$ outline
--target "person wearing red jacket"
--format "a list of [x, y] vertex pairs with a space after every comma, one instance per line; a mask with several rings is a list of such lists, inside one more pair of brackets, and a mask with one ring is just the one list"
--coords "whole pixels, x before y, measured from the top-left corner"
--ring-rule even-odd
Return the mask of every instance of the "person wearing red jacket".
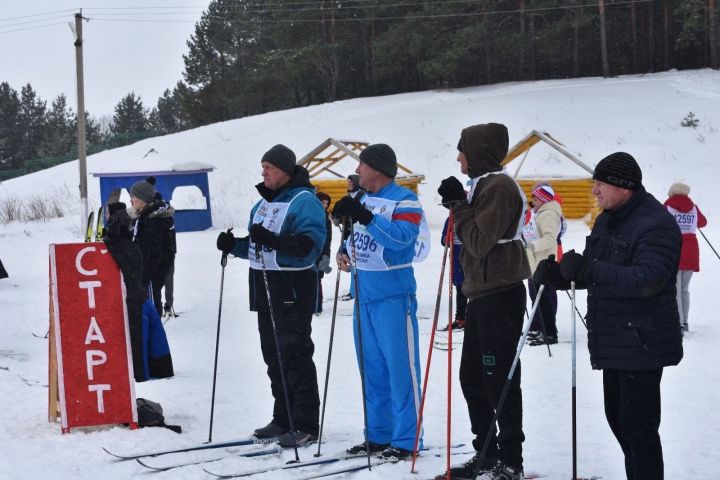
[[689, 285], [693, 272], [699, 272], [699, 247], [696, 235], [697, 229], [707, 226], [707, 220], [700, 210], [689, 197], [690, 187], [682, 183], [673, 183], [668, 192], [669, 197], [664, 203], [669, 212], [675, 217], [682, 234], [682, 247], [677, 278], [677, 299], [681, 325], [684, 332], [689, 332], [688, 317], [690, 300], [689, 291]]

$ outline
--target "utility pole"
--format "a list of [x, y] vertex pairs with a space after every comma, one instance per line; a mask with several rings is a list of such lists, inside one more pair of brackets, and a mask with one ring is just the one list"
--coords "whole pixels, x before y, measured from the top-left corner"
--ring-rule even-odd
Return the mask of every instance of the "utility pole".
[[84, 99], [83, 45], [82, 26], [82, 10], [75, 14], [75, 25], [74, 29], [75, 41], [77, 84], [77, 98], [78, 152], [80, 183], [79, 185], [82, 208], [82, 215], [80, 225], [82, 235], [85, 235], [86, 222], [88, 215], [87, 174], [86, 153], [86, 133], [85, 129], [86, 125]]

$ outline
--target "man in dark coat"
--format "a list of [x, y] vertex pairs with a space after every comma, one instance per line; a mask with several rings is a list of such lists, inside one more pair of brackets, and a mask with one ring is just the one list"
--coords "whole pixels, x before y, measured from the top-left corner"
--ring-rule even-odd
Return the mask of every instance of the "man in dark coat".
[[593, 192], [603, 210], [596, 220], [582, 255], [572, 251], [565, 253], [560, 264], [548, 259], [540, 262], [533, 279], [539, 285], [548, 283], [560, 289], [568, 289], [572, 280], [578, 288], [588, 288], [588, 308], [587, 312], [588, 344], [592, 368], [603, 370], [604, 401], [606, 418], [624, 453], [627, 480], [661, 480], [663, 476], [663, 458], [659, 430], [661, 409], [660, 384], [664, 366], [678, 365], [683, 355], [681, 330], [676, 299], [676, 277], [681, 246], [681, 234], [673, 217], [642, 185], [642, 173], [635, 159], [627, 153], [616, 152], [603, 159], [595, 168]]
[[255, 186], [261, 198], [251, 210], [248, 228], [249, 236], [236, 239], [231, 232], [222, 232], [217, 238], [217, 248], [225, 253], [249, 260], [250, 310], [257, 312], [262, 355], [266, 365], [274, 400], [273, 417], [269, 424], [254, 431], [255, 437], [264, 441], [276, 439], [282, 447], [304, 446], [315, 441], [319, 430], [319, 398], [316, 368], [313, 360], [314, 346], [311, 336], [311, 321], [317, 305], [317, 262], [326, 238], [326, 215], [320, 202], [316, 197], [307, 169], [296, 164], [295, 154], [286, 146], [279, 144], [266, 151], [261, 160], [263, 181]]
[[140, 246], [143, 256], [143, 269], [142, 282], [146, 289], [151, 285], [153, 302], [159, 315], [163, 314], [162, 296], [161, 292], [168, 272], [174, 261], [174, 253], [171, 234], [174, 228], [174, 208], [162, 200], [155, 198], [154, 178], [137, 182], [132, 187], [130, 193], [132, 206], [138, 217], [135, 223], [133, 231], [133, 241]]
[[113, 258], [122, 272], [126, 290], [126, 304], [128, 316], [130, 338], [135, 380], [142, 381], [147, 379], [143, 351], [143, 305], [147, 297], [147, 292], [142, 283], [142, 270], [143, 260], [140, 248], [132, 242], [131, 220], [126, 211], [125, 204], [119, 202], [108, 205], [109, 216], [106, 227], [103, 232], [103, 240]]

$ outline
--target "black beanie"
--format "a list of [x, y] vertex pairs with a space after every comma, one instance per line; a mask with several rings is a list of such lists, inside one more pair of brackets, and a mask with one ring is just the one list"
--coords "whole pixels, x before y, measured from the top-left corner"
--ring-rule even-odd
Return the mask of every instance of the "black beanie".
[[268, 162], [291, 176], [295, 175], [296, 165], [296, 157], [293, 151], [281, 144], [278, 144], [274, 146], [263, 155], [261, 162]]
[[112, 203], [107, 206], [109, 214], [109, 215], [113, 215], [115, 213], [119, 211], [126, 211], [127, 208], [125, 203], [121, 202], [114, 202], [116, 203]]
[[391, 178], [395, 178], [397, 171], [397, 162], [395, 153], [392, 148], [385, 144], [373, 144], [364, 149], [359, 156], [360, 160], [365, 163], [373, 169]]
[[323, 192], [317, 192], [316, 194], [316, 198], [321, 202], [324, 200], [328, 202], [329, 205], [331, 202], [331, 198], [327, 193]]
[[636, 191], [641, 187], [642, 177], [642, 173], [640, 168], [636, 161], [630, 154], [623, 152], [615, 152], [602, 159], [597, 165], [594, 170], [593, 179], [612, 185], [629, 190]]
[[359, 175], [355, 174], [351, 174], [346, 178], [352, 183], [353, 187], [350, 191], [352, 192], [356, 192], [360, 187], [360, 180]]

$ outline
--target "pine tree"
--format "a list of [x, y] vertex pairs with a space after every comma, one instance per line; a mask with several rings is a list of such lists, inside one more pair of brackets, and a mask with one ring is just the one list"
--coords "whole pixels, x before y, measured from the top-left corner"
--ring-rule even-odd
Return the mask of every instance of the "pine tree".
[[147, 113], [144, 107], [140, 96], [136, 96], [134, 92], [131, 92], [122, 99], [116, 106], [114, 110], [113, 120], [109, 130], [112, 135], [113, 142], [119, 145], [131, 144], [134, 140], [134, 134], [145, 133], [148, 126]]
[[21, 131], [21, 136], [18, 154], [23, 162], [39, 159], [48, 155], [47, 149], [48, 145], [47, 139], [49, 131], [46, 117], [47, 107], [46, 101], [40, 100], [30, 84], [28, 84], [21, 88], [20, 99], [20, 106], [18, 119]]
[[168, 88], [158, 100], [157, 106], [150, 112], [148, 120], [149, 129], [157, 134], [162, 135], [178, 132], [190, 128], [190, 119], [184, 108], [180, 99], [179, 88], [181, 87], [178, 86], [171, 92]]
[[20, 100], [17, 91], [10, 87], [7, 82], [0, 83], [0, 166], [10, 169], [22, 166], [22, 160], [18, 155], [20, 146], [21, 130], [19, 122]]
[[66, 154], [71, 151], [76, 144], [75, 114], [67, 105], [67, 100], [64, 94], [59, 94], [52, 103], [50, 109], [47, 113], [47, 120], [48, 130], [46, 151], [48, 155], [57, 156]]

